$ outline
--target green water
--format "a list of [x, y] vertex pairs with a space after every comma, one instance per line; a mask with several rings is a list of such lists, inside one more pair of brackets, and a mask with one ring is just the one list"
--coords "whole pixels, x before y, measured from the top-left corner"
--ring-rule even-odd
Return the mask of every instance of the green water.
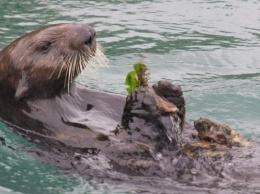
[[[86, 71], [77, 81], [99, 89], [126, 94], [124, 80], [126, 73], [132, 69], [132, 63], [140, 60], [139, 53], [143, 53], [147, 56], [142, 60], [149, 66], [151, 73], [151, 83], [164, 78], [172, 80], [181, 85], [185, 93], [187, 108], [187, 120], [192, 121], [203, 116], [228, 124], [239, 131], [247, 137], [260, 138], [260, 13], [260, 0], [224, 0], [220, 1], [200, 0], [184, 0], [180, 1], [162, 0], [153, 0], [147, 1], [131, 0], [127, 1], [119, 0], [90, 1], [76, 0], [72, 1], [64, 0], [25, 0], [21, 1], [9, 0], [0, 0], [0, 49], [16, 38], [27, 32], [48, 24], [64, 22], [81, 22], [89, 24], [97, 30], [97, 39], [103, 46], [110, 61], [110, 68], [102, 69], [96, 76], [91, 76]], [[85, 181], [78, 178], [69, 178], [65, 175], [58, 173], [55, 168], [42, 163], [24, 153], [19, 153], [0, 145], [0, 193], [96, 193], [109, 193], [109, 189], [103, 185], [94, 189]], [[27, 143], [24, 139], [13, 134], [1, 124], [0, 135], [7, 139], [7, 144], [19, 147]]]

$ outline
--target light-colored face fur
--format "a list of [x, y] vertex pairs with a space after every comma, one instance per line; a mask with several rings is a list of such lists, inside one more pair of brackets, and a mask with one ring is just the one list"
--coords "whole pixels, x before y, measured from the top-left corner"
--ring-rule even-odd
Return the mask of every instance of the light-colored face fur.
[[19, 73], [13, 73], [17, 77], [9, 78], [15, 86], [16, 90], [16, 99], [28, 95], [32, 89], [37, 91], [37, 88], [46, 89], [51, 89], [52, 86], [57, 87], [62, 84], [64, 89], [67, 87], [69, 93], [70, 85], [76, 77], [80, 73], [87, 67], [91, 70], [107, 65], [107, 59], [103, 53], [101, 46], [96, 43], [95, 36], [96, 34], [93, 28], [89, 26], [81, 24], [59, 24], [55, 25], [51, 25], [41, 29], [31, 32], [16, 40], [2, 51], [1, 52], [9, 53], [10, 63], [8, 68]]

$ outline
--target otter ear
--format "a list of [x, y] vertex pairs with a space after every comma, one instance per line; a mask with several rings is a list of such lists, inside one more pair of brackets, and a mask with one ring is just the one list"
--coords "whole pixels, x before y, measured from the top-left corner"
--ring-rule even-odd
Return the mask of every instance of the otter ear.
[[29, 94], [28, 93], [29, 88], [26, 74], [23, 71], [22, 73], [22, 77], [19, 81], [18, 85], [16, 89], [16, 92], [14, 96], [15, 101], [18, 101], [24, 97], [25, 97]]

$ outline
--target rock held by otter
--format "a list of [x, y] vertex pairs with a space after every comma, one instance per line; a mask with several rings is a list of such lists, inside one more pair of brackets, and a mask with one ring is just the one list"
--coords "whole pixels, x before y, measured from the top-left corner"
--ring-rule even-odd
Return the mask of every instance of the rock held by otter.
[[224, 124], [217, 123], [209, 119], [205, 118], [200, 118], [194, 122], [194, 126], [196, 130], [198, 133], [198, 141], [196, 141], [190, 142], [184, 145], [183, 151], [186, 155], [190, 157], [209, 156], [211, 157], [222, 156], [228, 153], [229, 148], [233, 146], [245, 146], [249, 144], [249, 142], [242, 136], [237, 132], [233, 130], [228, 126]]

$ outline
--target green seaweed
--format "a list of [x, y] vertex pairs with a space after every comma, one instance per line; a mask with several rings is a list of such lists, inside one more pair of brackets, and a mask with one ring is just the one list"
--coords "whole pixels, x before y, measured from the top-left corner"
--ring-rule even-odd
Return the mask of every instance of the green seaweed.
[[146, 87], [149, 75], [147, 72], [148, 69], [146, 65], [142, 63], [136, 63], [133, 65], [134, 71], [130, 71], [127, 75], [125, 81], [125, 83], [128, 87], [126, 89], [129, 95], [135, 88], [142, 87]]

